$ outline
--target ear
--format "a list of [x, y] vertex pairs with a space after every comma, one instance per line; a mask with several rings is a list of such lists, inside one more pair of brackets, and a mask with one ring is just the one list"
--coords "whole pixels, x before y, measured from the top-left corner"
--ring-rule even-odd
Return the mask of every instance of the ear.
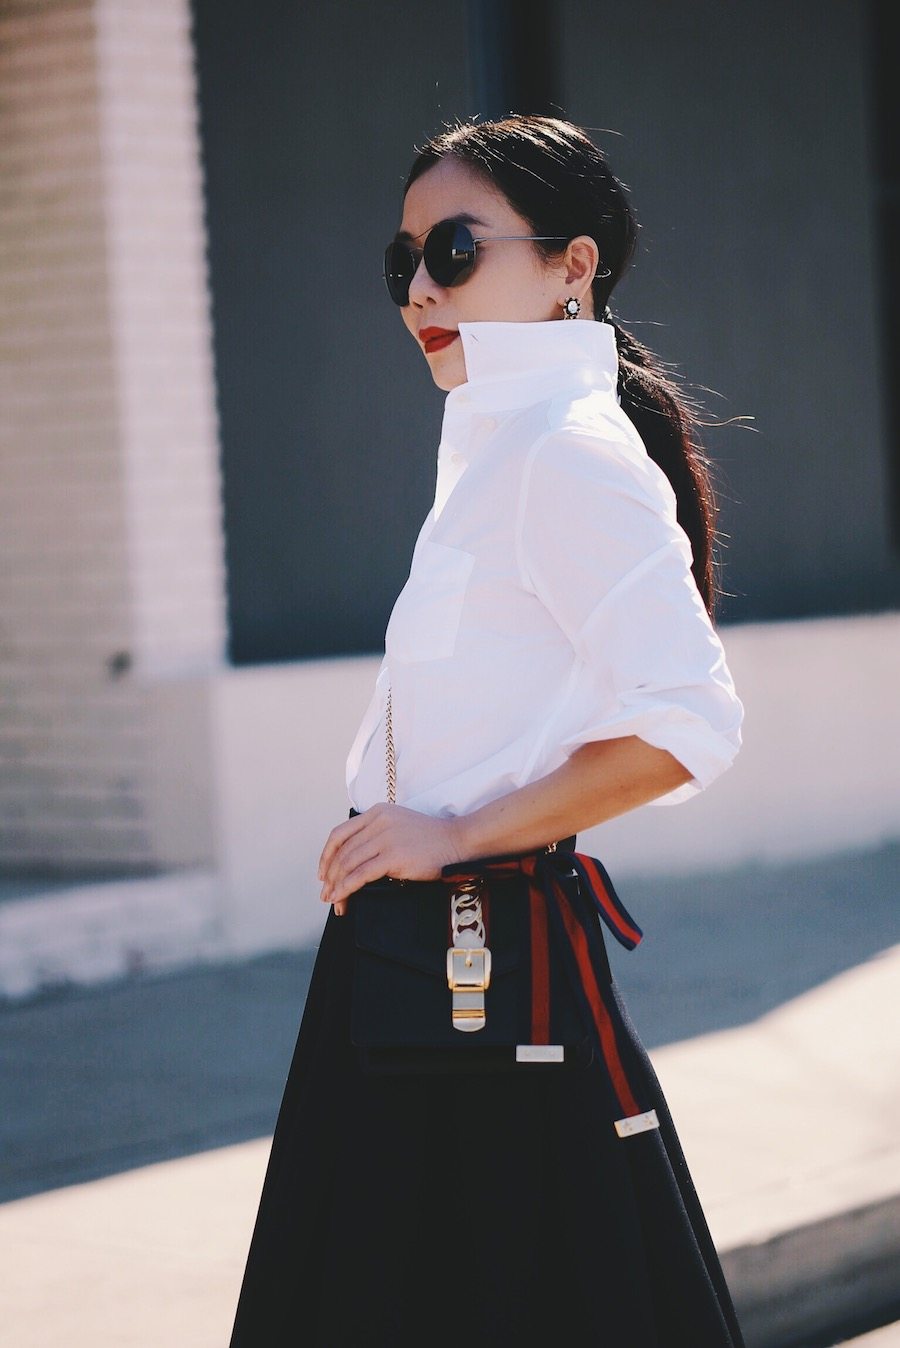
[[599, 248], [591, 236], [580, 235], [569, 242], [563, 262], [567, 295], [573, 295], [583, 301], [590, 292], [592, 283], [599, 267]]

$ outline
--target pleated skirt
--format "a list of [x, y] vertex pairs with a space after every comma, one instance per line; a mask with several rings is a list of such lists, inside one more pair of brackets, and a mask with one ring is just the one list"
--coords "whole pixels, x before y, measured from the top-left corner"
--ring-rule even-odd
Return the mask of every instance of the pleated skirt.
[[591, 1348], [744, 1348], [732, 1300], [657, 1077], [613, 981], [626, 1071], [658, 1114], [661, 1127], [623, 1139], [610, 1127], [608, 1099], [599, 1062], [581, 1070], [521, 1075], [396, 1077], [364, 1074], [349, 1036], [354, 933], [352, 897], [344, 917], [328, 910], [276, 1125], [243, 1277], [229, 1348], [475, 1348], [538, 1344]]

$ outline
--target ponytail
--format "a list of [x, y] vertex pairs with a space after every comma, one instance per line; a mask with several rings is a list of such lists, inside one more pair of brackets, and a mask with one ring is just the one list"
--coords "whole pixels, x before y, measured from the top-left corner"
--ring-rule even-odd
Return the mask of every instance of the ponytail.
[[715, 622], [718, 594], [718, 562], [714, 554], [718, 508], [711, 475], [711, 464], [700, 442], [698, 408], [696, 401], [679, 389], [652, 351], [610, 317], [615, 332], [619, 358], [618, 390], [623, 410], [635, 426], [650, 456], [667, 476], [677, 499], [677, 520], [690, 541], [693, 556], [692, 573], [711, 620]]

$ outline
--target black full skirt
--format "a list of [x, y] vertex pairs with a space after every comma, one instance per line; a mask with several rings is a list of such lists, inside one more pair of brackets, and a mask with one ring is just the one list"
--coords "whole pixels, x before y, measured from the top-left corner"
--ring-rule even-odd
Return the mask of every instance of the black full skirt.
[[277, 1120], [229, 1348], [446, 1348], [541, 1344], [591, 1348], [744, 1348], [727, 1285], [657, 1077], [613, 981], [612, 992], [620, 1012], [626, 1071], [658, 1113], [661, 1127], [622, 1140], [611, 1127], [600, 1065], [561, 1074], [404, 1077], [361, 1073], [350, 1037], [350, 1001], [354, 933], [352, 897], [342, 918], [329, 908]]

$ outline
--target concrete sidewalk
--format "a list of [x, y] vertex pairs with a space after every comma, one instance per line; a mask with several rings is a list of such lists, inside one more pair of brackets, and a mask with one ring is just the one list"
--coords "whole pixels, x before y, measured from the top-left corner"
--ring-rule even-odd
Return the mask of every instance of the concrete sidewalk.
[[900, 1348], [900, 1322], [894, 1322], [849, 1341], [845, 1341], [844, 1348]]
[[900, 980], [899, 945], [788, 1003], [750, 1025], [651, 1051], [733, 1292], [748, 1343], [774, 1348], [849, 1320], [859, 1309], [895, 1305], [900, 1299], [900, 1021], [897, 1011]]
[[[900, 1299], [900, 1145], [895, 1124], [900, 1104], [900, 1020], [896, 1013], [900, 952], [896, 898], [898, 846], [796, 867], [696, 877], [660, 892], [656, 884], [621, 886], [622, 896], [646, 930], [645, 949], [615, 960], [617, 976], [659, 1072], [752, 1348], [782, 1348]], [[226, 1347], [280, 1097], [315, 952], [298, 952], [37, 1001], [2, 1012], [4, 1205], [0, 1210], [0, 1320], [9, 1348], [123, 1348]], [[668, 1042], [688, 1025], [692, 1037]]]

